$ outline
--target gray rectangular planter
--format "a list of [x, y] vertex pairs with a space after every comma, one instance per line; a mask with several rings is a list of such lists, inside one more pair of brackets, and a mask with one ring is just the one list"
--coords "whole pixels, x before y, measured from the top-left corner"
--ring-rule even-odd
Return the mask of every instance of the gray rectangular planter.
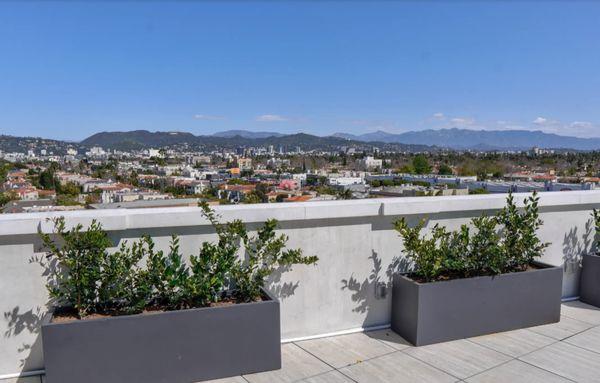
[[52, 383], [189, 383], [281, 368], [280, 323], [279, 301], [272, 299], [264, 301], [217, 307], [202, 308], [143, 315], [134, 315], [77, 321], [65, 323], [47, 323], [42, 326], [43, 346], [46, 376], [46, 382]]
[[582, 267], [580, 283], [580, 300], [585, 303], [600, 307], [600, 256], [590, 254], [582, 256]]
[[558, 322], [560, 318], [563, 273], [561, 268], [548, 266], [536, 270], [503, 274], [495, 276], [487, 276], [428, 283], [418, 283], [401, 274], [395, 276], [393, 282], [392, 305], [392, 329], [408, 341], [418, 346], [545, 324]]

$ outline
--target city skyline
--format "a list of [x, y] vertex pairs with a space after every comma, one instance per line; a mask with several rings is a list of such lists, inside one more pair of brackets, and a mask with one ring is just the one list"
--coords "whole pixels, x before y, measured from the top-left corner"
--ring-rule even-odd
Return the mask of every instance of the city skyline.
[[405, 2], [349, 3], [330, 2], [240, 3], [185, 2], [177, 3], [4, 3], [0, 21], [0, 49], [11, 58], [0, 62], [1, 133], [19, 136], [36, 136], [77, 141], [97, 132], [143, 129], [153, 131], [186, 131], [200, 136], [233, 129], [287, 133], [303, 132], [323, 136], [339, 132], [359, 134], [381, 130], [391, 133], [456, 127], [477, 130], [536, 130], [574, 137], [600, 137], [599, 84], [600, 44], [595, 37], [600, 34], [600, 5], [592, 3], [418, 3]]

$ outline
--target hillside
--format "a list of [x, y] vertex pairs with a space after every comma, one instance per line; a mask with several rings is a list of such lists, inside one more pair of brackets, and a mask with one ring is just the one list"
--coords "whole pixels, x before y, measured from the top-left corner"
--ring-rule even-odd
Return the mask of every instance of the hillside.
[[333, 136], [367, 142], [374, 140], [391, 143], [399, 143], [417, 145], [431, 145], [456, 149], [490, 148], [488, 149], [528, 149], [535, 146], [545, 148], [585, 150], [600, 150], [600, 138], [580, 138], [547, 133], [540, 131], [516, 130], [497, 131], [473, 130], [453, 128], [449, 129], [414, 131], [398, 134], [393, 134], [380, 131], [361, 135], [351, 135], [343, 133], [337, 133]]
[[278, 148], [282, 147], [289, 149], [300, 147], [304, 150], [333, 150], [342, 146], [350, 146], [359, 147], [376, 146], [383, 150], [414, 151], [432, 150], [433, 148], [423, 145], [407, 145], [400, 143], [366, 142], [348, 140], [340, 137], [323, 137], [302, 133], [287, 135], [272, 136], [261, 138], [250, 138], [237, 135], [225, 137], [217, 136], [196, 136], [190, 133], [176, 132], [151, 132], [143, 130], [126, 132], [104, 132], [95, 134], [83, 140], [80, 144], [87, 147], [98, 146], [109, 149], [127, 150], [185, 145], [191, 148], [213, 149], [218, 147], [233, 148], [241, 146], [267, 146], [272, 145]]

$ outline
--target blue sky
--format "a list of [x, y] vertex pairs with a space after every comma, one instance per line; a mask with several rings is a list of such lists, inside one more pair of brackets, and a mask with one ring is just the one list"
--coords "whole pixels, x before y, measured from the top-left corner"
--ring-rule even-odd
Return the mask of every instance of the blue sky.
[[475, 129], [537, 129], [567, 135], [600, 136], [600, 2], [467, 2], [461, 3], [388, 1], [384, 2], [233, 2], [39, 2], [0, 2], [0, 133], [78, 140], [99, 131], [144, 129], [153, 130], [179, 130], [201, 135], [231, 129], [328, 134], [336, 132], [363, 133], [378, 130], [396, 132], [457, 126]]

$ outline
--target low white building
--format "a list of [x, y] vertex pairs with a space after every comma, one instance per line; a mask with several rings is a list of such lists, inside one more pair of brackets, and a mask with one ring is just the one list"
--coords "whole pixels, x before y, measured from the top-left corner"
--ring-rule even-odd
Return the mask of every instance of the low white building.
[[364, 178], [358, 177], [328, 177], [327, 181], [329, 185], [334, 186], [343, 186], [354, 185], [363, 184], [365, 183]]
[[367, 156], [362, 159], [359, 160], [358, 163], [359, 168], [363, 170], [368, 170], [381, 169], [383, 166], [383, 160], [379, 159], [375, 159], [375, 158], [371, 156]]

